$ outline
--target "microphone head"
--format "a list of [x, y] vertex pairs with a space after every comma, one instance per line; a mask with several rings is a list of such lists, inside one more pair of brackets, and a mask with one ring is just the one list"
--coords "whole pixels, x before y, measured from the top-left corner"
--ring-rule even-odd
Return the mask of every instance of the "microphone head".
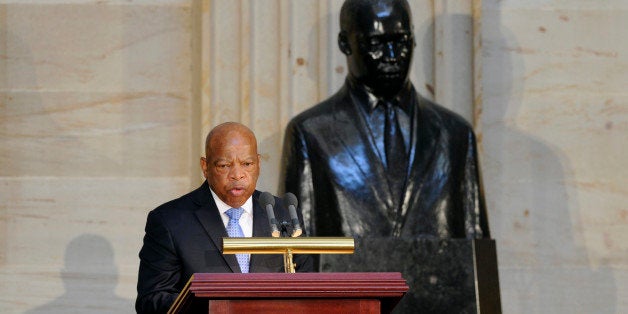
[[275, 201], [274, 197], [271, 193], [267, 192], [262, 192], [259, 198], [259, 200], [264, 208], [266, 209], [269, 221], [269, 224], [271, 229], [271, 233], [272, 237], [279, 237], [280, 233], [278, 228], [276, 219], [274, 213], [274, 209]]
[[289, 193], [286, 193], [284, 198], [289, 207], [289, 205], [293, 205], [295, 208], [298, 207], [298, 201], [296, 196], [292, 193], [288, 192]]
[[268, 192], [262, 192], [262, 193], [259, 198], [259, 200], [265, 208], [267, 206], [265, 205], [270, 205], [274, 207], [275, 203], [275, 200], [272, 194]]
[[292, 237], [297, 237], [301, 235], [302, 231], [299, 220], [297, 214], [296, 208], [298, 207], [298, 200], [294, 194], [288, 192], [285, 194], [284, 199], [287, 205], [291, 219], [292, 226], [293, 228]]

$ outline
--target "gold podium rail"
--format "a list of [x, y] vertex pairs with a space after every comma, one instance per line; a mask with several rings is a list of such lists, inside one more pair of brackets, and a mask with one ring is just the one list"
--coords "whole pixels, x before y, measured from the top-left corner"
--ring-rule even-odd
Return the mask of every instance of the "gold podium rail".
[[232, 237], [225, 237], [223, 240], [223, 254], [284, 254], [284, 267], [286, 273], [295, 273], [295, 265], [293, 262], [293, 254], [354, 254], [354, 239], [349, 237], [297, 237], [293, 238], [289, 237], [246, 237], [242, 238]]

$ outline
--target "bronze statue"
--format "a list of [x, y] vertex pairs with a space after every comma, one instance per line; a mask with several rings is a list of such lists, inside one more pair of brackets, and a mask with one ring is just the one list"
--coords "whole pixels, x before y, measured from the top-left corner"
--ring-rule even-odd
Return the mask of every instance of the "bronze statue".
[[346, 0], [340, 12], [339, 48], [347, 57], [348, 73], [344, 86], [334, 95], [292, 119], [286, 128], [283, 156], [283, 189], [298, 196], [310, 236], [392, 237], [409, 238], [423, 237], [444, 238], [489, 238], [489, 232], [479, 170], [475, 135], [471, 127], [462, 117], [428, 100], [417, 93], [408, 77], [415, 44], [409, 4], [404, 0]]

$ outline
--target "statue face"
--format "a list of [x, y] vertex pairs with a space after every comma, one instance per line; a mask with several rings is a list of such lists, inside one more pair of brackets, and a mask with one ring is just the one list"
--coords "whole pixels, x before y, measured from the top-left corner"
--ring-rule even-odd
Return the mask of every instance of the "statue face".
[[[364, 84], [376, 95], [380, 97], [393, 96], [403, 87], [408, 78], [413, 51], [415, 44], [412, 32], [412, 26], [410, 12], [407, 2], [397, 1], [375, 1], [376, 3], [360, 5], [341, 18], [341, 25], [346, 25], [339, 37], [339, 44], [341, 49], [347, 56], [349, 75], [360, 84]], [[342, 19], [349, 19], [343, 22]]]

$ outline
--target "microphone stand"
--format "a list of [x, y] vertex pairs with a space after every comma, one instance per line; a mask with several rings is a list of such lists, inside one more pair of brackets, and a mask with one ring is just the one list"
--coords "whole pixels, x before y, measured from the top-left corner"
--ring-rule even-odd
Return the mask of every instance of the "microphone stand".
[[[291, 247], [287, 247], [283, 255], [284, 255], [284, 269], [286, 273], [295, 273], [296, 271], [296, 263], [293, 262], [293, 255]], [[280, 237], [286, 238], [290, 237], [288, 231], [289, 222], [285, 221], [283, 221], [279, 223], [280, 231]]]
[[290, 223], [286, 221], [281, 221], [283, 222], [279, 223], [280, 231], [280, 237], [290, 237], [290, 236], [288, 232], [288, 228], [290, 225]]
[[[286, 273], [295, 273], [296, 264], [293, 261], [293, 254], [354, 254], [354, 239], [347, 237], [299, 237], [302, 233], [296, 217], [296, 208], [297, 204], [296, 197], [288, 192], [287, 196], [292, 195], [289, 208], [295, 213], [291, 213], [292, 223], [284, 220], [277, 222], [274, 215], [273, 207], [275, 203], [274, 198], [271, 193], [265, 192], [260, 196], [260, 200], [268, 212], [270, 227], [273, 230], [272, 237], [223, 237], [222, 254], [284, 254], [284, 268]], [[293, 230], [292, 235], [289, 234], [288, 230]]]

